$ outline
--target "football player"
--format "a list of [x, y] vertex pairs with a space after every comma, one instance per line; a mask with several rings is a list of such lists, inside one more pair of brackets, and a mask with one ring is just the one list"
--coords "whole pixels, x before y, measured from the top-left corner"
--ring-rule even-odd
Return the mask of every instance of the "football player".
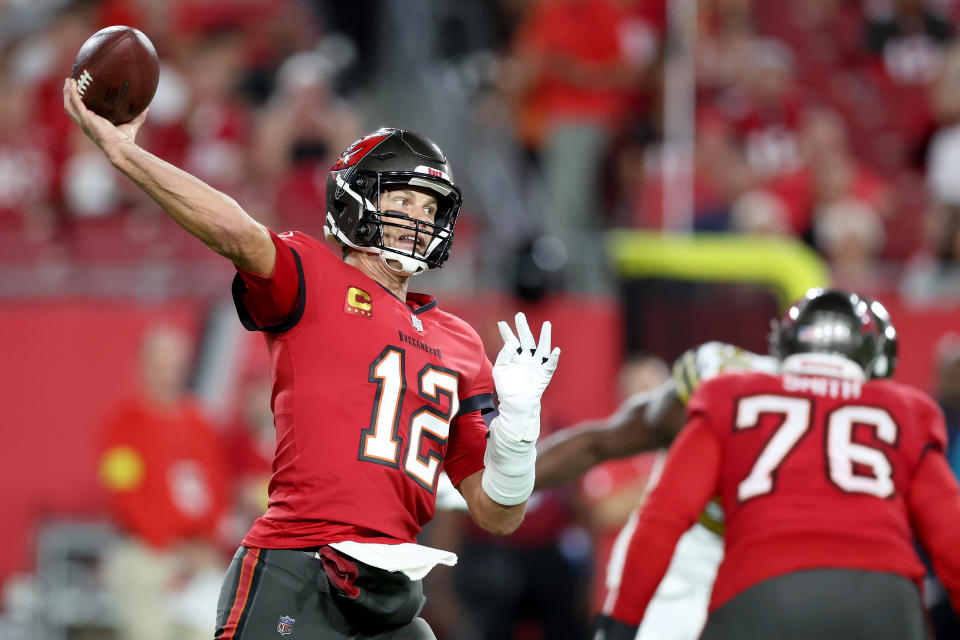
[[[275, 233], [250, 217], [233, 199], [137, 146], [135, 137], [147, 114], [119, 127], [85, 109], [74, 82], [68, 78], [63, 89], [66, 112], [101, 149], [112, 164], [152, 197], [175, 221], [237, 267], [232, 293], [244, 327], [264, 332], [271, 357], [273, 381], [272, 403], [277, 439], [267, 510], [245, 537], [225, 576], [217, 613], [216, 638], [263, 638], [272, 634], [323, 637], [434, 638], [419, 613], [424, 603], [421, 579], [436, 563], [454, 564], [454, 554], [416, 544], [416, 535], [434, 513], [438, 473], [444, 468], [482, 529], [507, 535], [520, 524], [532, 488], [541, 397], [557, 365], [560, 349], [551, 349], [551, 325], [545, 321], [537, 342], [521, 313], [516, 316], [516, 335], [505, 322], [498, 325], [505, 344], [492, 369], [478, 335], [467, 323], [439, 308], [435, 297], [407, 292], [410, 276], [442, 266], [449, 256], [462, 198], [447, 160], [437, 144], [412, 131], [383, 128], [357, 141], [345, 151], [328, 174], [325, 234], [342, 249], [339, 256], [323, 242], [297, 232]], [[498, 391], [499, 415], [487, 428], [480, 414], [493, 409], [493, 388]]]
[[785, 637], [836, 639], [856, 637], [907, 640], [928, 638], [920, 587], [925, 572], [913, 545], [913, 535], [927, 550], [956, 607], [960, 601], [960, 491], [944, 457], [946, 435], [942, 413], [932, 399], [914, 388], [871, 376], [882, 349], [881, 327], [865, 299], [838, 290], [813, 290], [784, 314], [771, 333], [771, 351], [781, 359], [780, 373], [746, 372], [721, 376], [703, 383], [689, 401], [688, 422], [671, 448], [660, 479], [643, 506], [625, 553], [624, 577], [599, 625], [598, 638], [633, 638], [672, 555], [674, 545], [715, 495], [720, 495], [725, 519], [725, 552], [713, 588], [708, 619], [701, 636], [706, 640]]
[[[685, 423], [686, 404], [701, 383], [724, 373], [738, 371], [777, 372], [781, 363], [776, 357], [756, 354], [722, 342], [708, 342], [685, 352], [673, 363], [673, 376], [657, 389], [632, 396], [608, 419], [578, 424], [559, 431], [544, 439], [538, 453], [536, 472], [536, 488], [547, 488], [573, 480], [600, 462], [663, 448], [671, 443]], [[723, 514], [718, 501], [711, 501], [691, 528], [678, 541], [669, 569], [649, 605], [635, 640], [695, 640], [705, 623], [713, 582], [723, 555]], [[879, 355], [873, 367], [873, 377], [890, 377], [896, 365], [898, 344], [896, 332], [883, 305], [871, 300], [869, 309], [880, 329]], [[618, 536], [605, 572], [607, 594], [614, 594], [625, 577], [623, 563], [627, 544], [637, 522], [636, 511]], [[656, 484], [665, 456], [662, 452], [654, 467], [647, 492]]]

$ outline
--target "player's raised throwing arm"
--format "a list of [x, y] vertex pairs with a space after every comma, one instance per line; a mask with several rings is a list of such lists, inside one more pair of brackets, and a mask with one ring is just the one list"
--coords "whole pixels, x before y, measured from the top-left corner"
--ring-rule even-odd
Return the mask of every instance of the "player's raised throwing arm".
[[515, 316], [516, 336], [506, 322], [499, 322], [499, 328], [504, 344], [493, 367], [493, 375], [499, 402], [498, 407], [499, 415], [491, 422], [484, 458], [484, 470], [465, 479], [459, 486], [475, 521], [486, 530], [502, 535], [511, 533], [522, 522], [526, 503], [533, 489], [535, 477], [536, 443], [540, 430], [540, 400], [555, 371], [560, 353], [559, 347], [551, 349], [551, 323], [543, 322], [539, 342], [535, 341], [523, 313]]
[[66, 79], [63, 90], [64, 107], [68, 115], [101, 150], [115, 167], [126, 175], [161, 206], [177, 223], [217, 253], [231, 260], [242, 270], [267, 277], [272, 274], [276, 259], [276, 248], [267, 229], [247, 214], [234, 199], [216, 190], [190, 174], [164, 161], [136, 145], [135, 137], [146, 116], [146, 111], [129, 123], [116, 126], [86, 108], [78, 93], [75, 79]]

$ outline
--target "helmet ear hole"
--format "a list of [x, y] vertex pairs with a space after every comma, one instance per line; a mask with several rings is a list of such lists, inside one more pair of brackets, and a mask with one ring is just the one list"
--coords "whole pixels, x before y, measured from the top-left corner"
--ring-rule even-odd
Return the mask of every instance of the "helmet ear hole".
[[355, 234], [358, 241], [364, 244], [369, 244], [373, 242], [377, 235], [378, 231], [378, 226], [375, 224], [368, 221], [363, 221], [357, 225]]

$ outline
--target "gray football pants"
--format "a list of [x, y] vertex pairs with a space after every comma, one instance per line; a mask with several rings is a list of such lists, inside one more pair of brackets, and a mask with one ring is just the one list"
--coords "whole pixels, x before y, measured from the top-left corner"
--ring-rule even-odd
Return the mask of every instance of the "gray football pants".
[[930, 640], [926, 616], [919, 591], [913, 582], [895, 574], [855, 570], [822, 569], [796, 572], [764, 581], [744, 591], [711, 613], [700, 640]]
[[420, 617], [401, 627], [374, 634], [360, 632], [338, 609], [330, 592], [321, 562], [311, 551], [252, 549], [240, 547], [234, 556], [223, 582], [217, 608], [216, 638], [222, 640], [246, 640], [279, 639], [288, 635], [293, 640], [337, 640], [358, 639], [383, 640], [437, 640], [427, 623]]

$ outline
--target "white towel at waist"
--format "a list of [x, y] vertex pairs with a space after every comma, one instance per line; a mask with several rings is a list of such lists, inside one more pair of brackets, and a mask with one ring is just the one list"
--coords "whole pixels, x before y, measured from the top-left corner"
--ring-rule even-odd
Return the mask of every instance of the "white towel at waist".
[[375, 567], [389, 571], [400, 571], [412, 580], [422, 579], [433, 568], [438, 564], [453, 566], [457, 563], [457, 555], [451, 552], [412, 543], [389, 544], [373, 543], [364, 543], [353, 541], [341, 541], [328, 545], [338, 551], [354, 559]]

